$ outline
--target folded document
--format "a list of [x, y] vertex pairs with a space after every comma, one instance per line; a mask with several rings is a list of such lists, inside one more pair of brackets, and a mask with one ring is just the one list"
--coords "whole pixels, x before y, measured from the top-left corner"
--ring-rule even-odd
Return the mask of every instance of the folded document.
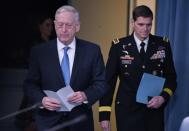
[[139, 85], [136, 97], [136, 101], [140, 103], [147, 104], [148, 102], [148, 97], [159, 96], [162, 91], [165, 81], [165, 78], [159, 77], [151, 74], [145, 73], [144, 73], [142, 77], [141, 81]]
[[44, 90], [45, 94], [50, 97], [54, 98], [61, 102], [62, 105], [61, 108], [60, 108], [56, 111], [71, 111], [72, 109], [73, 108], [78, 105], [80, 104], [69, 103], [68, 101], [68, 97], [72, 95], [74, 93], [73, 89], [69, 86], [65, 86], [67, 87], [64, 87], [60, 89], [56, 92], [48, 90]]

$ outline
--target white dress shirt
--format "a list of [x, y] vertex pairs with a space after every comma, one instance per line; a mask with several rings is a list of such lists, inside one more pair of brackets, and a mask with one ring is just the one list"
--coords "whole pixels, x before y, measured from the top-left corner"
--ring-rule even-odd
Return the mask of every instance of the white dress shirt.
[[143, 42], [145, 43], [144, 49], [145, 51], [146, 52], [148, 44], [149, 38], [148, 36], [144, 41], [139, 40], [134, 32], [134, 39], [136, 43], [139, 53], [141, 48], [140, 44]]
[[[72, 73], [72, 71], [74, 60], [75, 54], [76, 44], [76, 40], [74, 37], [74, 40], [67, 46], [70, 47], [67, 52], [69, 58], [70, 72], [70, 77]], [[63, 48], [67, 45], [65, 45], [57, 39], [57, 47], [59, 59], [60, 64], [61, 66], [62, 59], [64, 55], [64, 51]]]

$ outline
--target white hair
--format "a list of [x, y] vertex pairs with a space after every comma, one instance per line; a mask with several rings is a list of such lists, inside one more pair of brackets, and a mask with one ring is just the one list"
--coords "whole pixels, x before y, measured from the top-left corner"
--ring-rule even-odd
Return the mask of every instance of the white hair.
[[76, 21], [80, 22], [79, 21], [79, 12], [73, 7], [69, 5], [63, 5], [65, 6], [60, 6], [62, 7], [58, 8], [55, 14], [55, 18], [56, 20], [56, 16], [63, 12], [70, 12], [74, 13]]

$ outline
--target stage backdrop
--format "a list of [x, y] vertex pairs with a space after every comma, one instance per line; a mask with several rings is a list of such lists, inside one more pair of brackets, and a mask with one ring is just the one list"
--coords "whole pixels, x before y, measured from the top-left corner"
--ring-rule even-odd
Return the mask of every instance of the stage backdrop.
[[157, 17], [156, 34], [160, 35], [164, 35], [168, 37], [170, 39], [172, 47], [175, 65], [177, 73], [178, 86], [176, 92], [170, 102], [167, 108], [165, 113], [166, 131], [178, 131], [181, 123], [184, 117], [189, 116], [189, 67], [188, 69], [189, 63], [189, 10], [189, 1], [183, 0], [157, 0]]

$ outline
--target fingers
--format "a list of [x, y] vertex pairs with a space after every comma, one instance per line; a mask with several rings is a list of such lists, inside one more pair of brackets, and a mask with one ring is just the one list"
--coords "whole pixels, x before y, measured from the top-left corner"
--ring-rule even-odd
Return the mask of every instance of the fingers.
[[53, 98], [48, 97], [44, 97], [42, 100], [42, 103], [43, 107], [51, 111], [58, 110], [56, 109], [60, 108], [61, 104], [59, 101]]
[[156, 109], [160, 107], [164, 102], [165, 101], [163, 97], [161, 96], [155, 96], [148, 102], [147, 107], [150, 108], [155, 108]]
[[103, 120], [105, 121], [101, 121], [100, 124], [100, 125], [103, 130], [104, 131], [110, 131], [110, 121], [108, 120]]
[[74, 92], [74, 94], [68, 98], [68, 101], [72, 103], [81, 103], [87, 99], [85, 93], [80, 91], [76, 92]]

